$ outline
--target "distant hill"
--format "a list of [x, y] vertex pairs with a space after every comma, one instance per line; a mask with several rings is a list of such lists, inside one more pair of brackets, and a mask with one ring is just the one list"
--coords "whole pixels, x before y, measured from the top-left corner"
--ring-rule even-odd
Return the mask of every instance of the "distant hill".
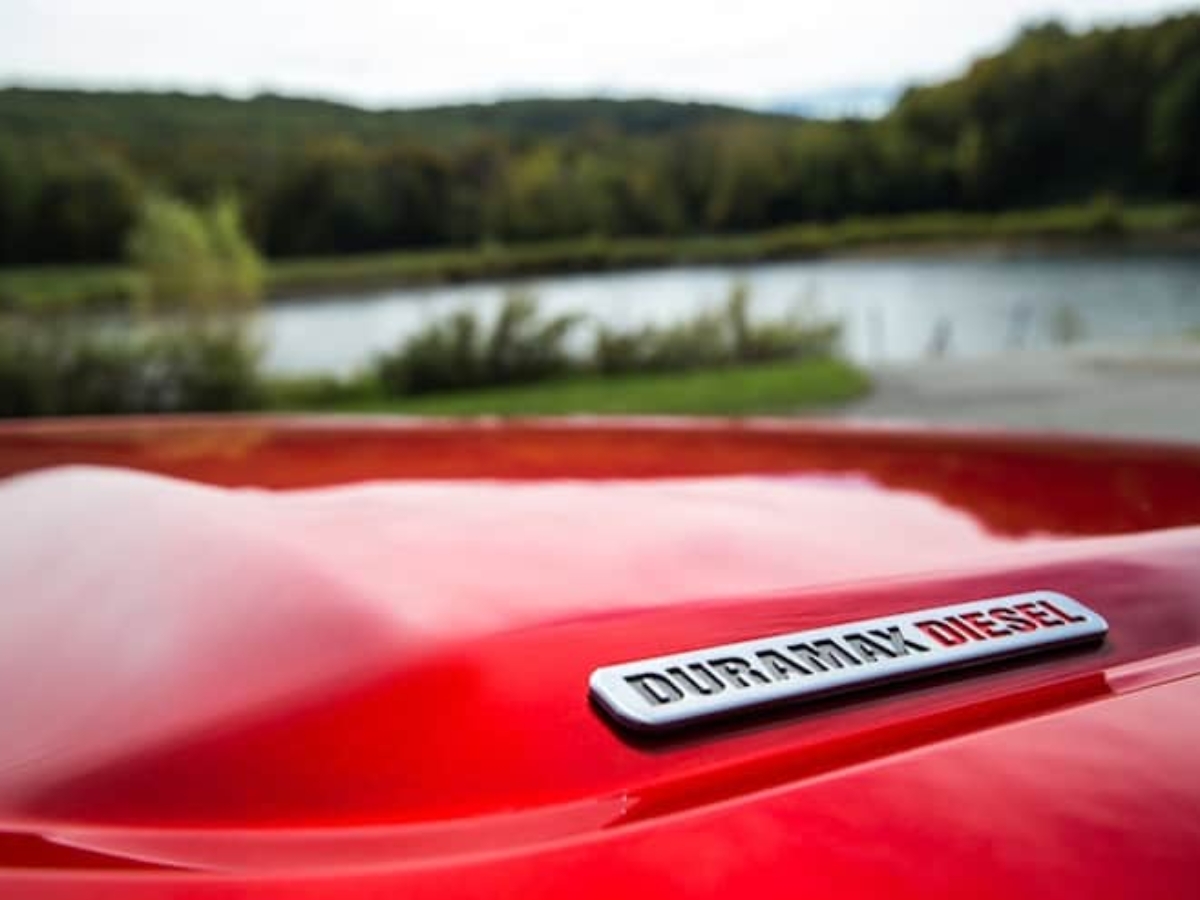
[[[577, 238], [739, 233], [810, 221], [948, 210], [985, 212], [1084, 202], [1200, 200], [1200, 12], [1141, 26], [1102, 28], [1078, 34], [1053, 21], [1026, 28], [1000, 52], [978, 60], [957, 78], [908, 89], [878, 118], [805, 118], [724, 106], [645, 99], [534, 99], [378, 112], [330, 102], [267, 96], [242, 101], [218, 96], [10, 88], [0, 91], [0, 265], [115, 260], [146, 195], [163, 192], [199, 204], [224, 193], [238, 196], [253, 241], [273, 257], [343, 254], [421, 247], [471, 247]], [[873, 99], [859, 95], [798, 107], [818, 114]]]
[[698, 126], [744, 121], [772, 116], [730, 106], [649, 99], [528, 99], [377, 111], [328, 101], [265, 95], [246, 100], [203, 94], [63, 90], [12, 87], [0, 89], [0, 134], [29, 139], [78, 138], [119, 143], [132, 147], [163, 143], [216, 142], [231, 140], [241, 143], [267, 142], [284, 144], [339, 135], [374, 144], [406, 139], [440, 145], [461, 143], [485, 133], [520, 139], [560, 137], [592, 130], [635, 136], [651, 136]]

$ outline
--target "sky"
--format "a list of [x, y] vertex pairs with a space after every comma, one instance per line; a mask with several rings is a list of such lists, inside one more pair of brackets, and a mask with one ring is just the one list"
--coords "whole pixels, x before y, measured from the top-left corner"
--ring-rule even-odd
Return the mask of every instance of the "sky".
[[167, 0], [0, 0], [0, 84], [175, 89], [245, 95], [265, 92], [324, 97], [370, 106], [414, 105], [532, 95], [650, 95], [762, 106], [797, 98], [818, 103], [843, 96], [867, 103], [908, 83], [945, 77], [961, 70], [972, 57], [1001, 48], [1023, 23], [1055, 17], [1072, 27], [1150, 20], [1188, 5], [1150, 0], [811, 0], [695, 0], [691, 2], [532, 0], [206, 0], [184, 3]]

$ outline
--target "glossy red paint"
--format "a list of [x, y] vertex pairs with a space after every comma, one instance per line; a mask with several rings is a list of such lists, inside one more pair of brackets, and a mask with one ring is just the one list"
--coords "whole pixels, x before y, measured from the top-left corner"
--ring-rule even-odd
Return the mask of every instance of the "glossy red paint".
[[[476, 425], [330, 420], [213, 419], [24, 424], [0, 428], [0, 652], [0, 897], [250, 897], [763, 895], [932, 897], [1193, 896], [1200, 855], [1200, 716], [1200, 450], [1187, 447], [797, 425], [792, 423], [601, 422]], [[1109, 619], [1107, 643], [813, 706], [800, 706], [654, 741], [626, 738], [587, 703], [587, 675], [601, 664], [1041, 587], [1071, 594]]]

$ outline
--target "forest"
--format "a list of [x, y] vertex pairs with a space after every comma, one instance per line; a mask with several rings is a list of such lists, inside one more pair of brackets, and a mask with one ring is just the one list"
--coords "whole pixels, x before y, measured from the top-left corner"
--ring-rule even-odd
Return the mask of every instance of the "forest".
[[126, 258], [129, 233], [148, 197], [169, 197], [190, 204], [234, 203], [253, 245], [273, 259], [416, 249], [469, 248], [582, 238], [662, 238], [734, 235], [791, 225], [929, 212], [996, 213], [1115, 198], [1138, 204], [1200, 200], [1200, 13], [1147, 24], [1074, 33], [1053, 21], [1027, 27], [1002, 51], [977, 61], [953, 80], [908, 88], [890, 112], [877, 119], [812, 120], [714, 105], [644, 100], [518, 100], [411, 110], [371, 111], [329, 102], [262, 96], [247, 100], [180, 94], [93, 92], [13, 87], [0, 90], [0, 266], [117, 262]]

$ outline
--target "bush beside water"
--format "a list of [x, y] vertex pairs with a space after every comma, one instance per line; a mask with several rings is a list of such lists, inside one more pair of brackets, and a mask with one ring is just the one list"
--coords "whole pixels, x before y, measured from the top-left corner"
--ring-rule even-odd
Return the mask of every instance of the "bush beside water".
[[243, 230], [236, 201], [226, 196], [201, 209], [168, 197], [150, 195], [142, 204], [126, 248], [139, 288], [129, 307], [132, 323], [125, 327], [87, 322], [53, 306], [0, 317], [0, 416], [26, 416], [240, 410], [262, 406], [263, 387], [259, 369], [260, 352], [247, 328], [261, 291], [262, 262]]
[[673, 372], [788, 359], [832, 355], [839, 331], [835, 324], [809, 325], [794, 317], [758, 323], [751, 320], [749, 291], [741, 282], [733, 286], [725, 306], [669, 326], [650, 326], [628, 332], [597, 326], [590, 355], [572, 357], [567, 340], [585, 320], [579, 315], [540, 316], [534, 298], [525, 291], [510, 291], [489, 331], [474, 313], [465, 309], [433, 321], [392, 351], [377, 358], [373, 375], [386, 395], [399, 396], [439, 391], [537, 382], [584, 370], [610, 375], [640, 372]]
[[257, 367], [259, 351], [240, 329], [223, 326], [201, 326], [160, 332], [140, 331], [131, 335], [97, 335], [74, 327], [12, 320], [0, 324], [0, 416], [27, 416], [154, 413], [192, 411], [223, 411], [254, 408], [263, 402]]
[[193, 312], [223, 314], [254, 309], [261, 295], [264, 263], [243, 230], [240, 210], [236, 199], [231, 194], [220, 197], [207, 206], [198, 208], [177, 199], [160, 195], [151, 195], [144, 202], [127, 242], [127, 255], [135, 271], [139, 273], [144, 292], [134, 301], [159, 307], [185, 308]]
[[510, 291], [494, 321], [486, 323], [473, 311], [464, 310], [433, 320], [360, 375], [345, 380], [326, 376], [266, 380], [260, 370], [260, 350], [248, 332], [249, 317], [227, 311], [214, 315], [211, 294], [199, 293], [203, 310], [139, 319], [129, 328], [90, 327], [64, 315], [0, 318], [0, 416], [22, 416], [248, 410], [266, 407], [334, 408], [356, 402], [550, 381], [574, 374], [593, 373], [604, 377], [717, 369], [754, 363], [832, 357], [838, 336], [836, 325], [806, 323], [796, 316], [758, 322], [752, 318], [747, 287], [735, 283], [724, 306], [675, 324], [623, 331], [597, 326], [589, 350], [572, 354], [568, 341], [587, 320], [579, 314], [542, 315], [530, 292]]
[[798, 315], [757, 323], [751, 320], [749, 290], [743, 283], [735, 283], [723, 308], [701, 313], [691, 319], [667, 327], [648, 326], [636, 331], [623, 332], [603, 327], [598, 328], [593, 353], [593, 368], [604, 374], [639, 372], [665, 372], [832, 355], [841, 330], [833, 323], [806, 323]]
[[463, 310], [431, 323], [406, 341], [394, 352], [382, 356], [376, 361], [375, 372], [385, 391], [393, 395], [414, 394], [543, 380], [567, 373], [575, 366], [565, 346], [566, 338], [584, 318], [576, 313], [541, 319], [533, 295], [523, 291], [509, 292], [491, 331], [485, 332], [474, 312]]

